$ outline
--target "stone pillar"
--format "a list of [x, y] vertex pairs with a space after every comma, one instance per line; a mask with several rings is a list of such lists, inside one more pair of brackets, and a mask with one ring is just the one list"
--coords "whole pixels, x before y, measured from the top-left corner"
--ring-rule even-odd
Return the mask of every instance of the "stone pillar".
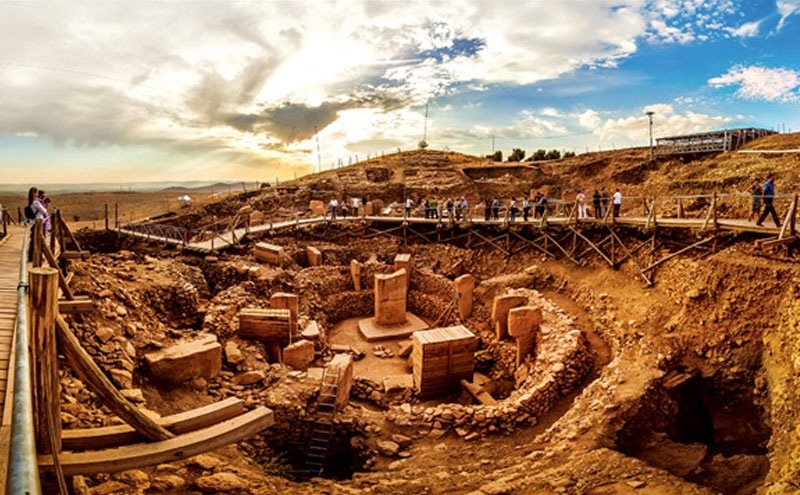
[[262, 242], [255, 244], [254, 255], [257, 261], [270, 264], [277, 266], [282, 266], [288, 259], [284, 249], [280, 246]]
[[361, 268], [360, 263], [356, 260], [351, 260], [350, 265], [350, 270], [351, 276], [353, 280], [354, 290], [358, 291], [362, 290], [360, 268]]
[[508, 334], [508, 316], [509, 310], [515, 307], [523, 305], [527, 302], [527, 297], [516, 295], [502, 295], [495, 297], [493, 302], [491, 318], [495, 323], [496, 333], [498, 340], [505, 338]]
[[308, 246], [306, 249], [308, 262], [309, 266], [320, 266], [323, 264], [323, 260], [322, 253], [316, 248], [312, 246]]
[[306, 370], [313, 361], [315, 356], [314, 345], [311, 341], [305, 340], [300, 340], [285, 347], [282, 352], [283, 364], [298, 370]]
[[372, 216], [375, 214], [374, 209], [373, 203], [370, 201], [368, 201], [365, 206], [366, 217], [367, 216]]
[[311, 200], [309, 204], [309, 208], [314, 216], [324, 216], [325, 212], [325, 208], [323, 202], [319, 200]]
[[508, 313], [508, 334], [515, 339], [516, 345], [516, 366], [518, 367], [523, 363], [526, 356], [530, 355], [534, 351], [539, 327], [542, 322], [542, 313], [540, 309], [530, 306], [512, 308]]
[[377, 325], [391, 325], [404, 324], [406, 320], [407, 288], [407, 275], [406, 270], [402, 269], [394, 273], [386, 275], [382, 274], [375, 274], [374, 287], [375, 321]]
[[410, 287], [410, 279], [412, 272], [412, 261], [411, 254], [397, 254], [394, 259], [394, 270], [398, 271], [402, 269], [405, 269], [407, 276], [407, 286]]
[[325, 373], [321, 387], [322, 394], [335, 395], [335, 409], [340, 410], [346, 406], [349, 401], [351, 389], [354, 381], [353, 372], [353, 362], [351, 354], [341, 353], [335, 355], [333, 359], [326, 365]]
[[293, 294], [279, 292], [273, 294], [270, 298], [270, 305], [271, 309], [287, 309], [291, 312], [290, 325], [290, 335], [297, 335], [298, 331], [298, 299], [297, 295]]
[[458, 296], [458, 302], [457, 307], [460, 319], [464, 320], [470, 317], [473, 310], [473, 292], [475, 285], [475, 281], [473, 276], [469, 274], [460, 276], [454, 280], [454, 287]]

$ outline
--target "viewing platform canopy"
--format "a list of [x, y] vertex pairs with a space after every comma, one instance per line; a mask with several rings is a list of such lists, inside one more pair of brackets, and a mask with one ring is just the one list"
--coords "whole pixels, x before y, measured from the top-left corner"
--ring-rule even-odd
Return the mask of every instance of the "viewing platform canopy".
[[688, 154], [722, 152], [736, 150], [749, 142], [762, 137], [777, 133], [771, 130], [754, 128], [738, 128], [668, 137], [656, 138], [655, 156], [663, 156]]

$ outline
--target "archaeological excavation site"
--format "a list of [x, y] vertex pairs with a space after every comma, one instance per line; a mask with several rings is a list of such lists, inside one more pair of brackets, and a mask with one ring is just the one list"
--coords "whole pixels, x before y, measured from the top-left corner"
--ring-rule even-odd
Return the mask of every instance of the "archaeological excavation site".
[[[59, 468], [80, 494], [469, 494], [473, 495], [780, 494], [800, 492], [800, 311], [795, 225], [800, 159], [797, 154], [721, 153], [649, 159], [647, 148], [591, 153], [549, 162], [500, 163], [459, 153], [424, 150], [401, 152], [248, 192], [226, 194], [209, 203], [130, 223], [110, 206], [105, 229], [66, 231], [62, 252], [79, 252], [67, 260], [69, 300], [63, 302], [57, 326], [72, 342], [59, 361], [61, 444], [58, 467], [39, 451], [45, 485], [57, 486]], [[748, 185], [775, 172], [781, 195], [774, 201], [783, 226], [749, 221]], [[602, 189], [624, 195], [618, 216], [604, 204], [586, 220], [576, 214], [575, 191]], [[800, 134], [766, 135], [745, 146], [752, 150], [797, 149]], [[539, 192], [549, 199], [542, 211], [514, 217], [507, 206]], [[500, 213], [484, 207], [494, 197], [501, 201]], [[332, 198], [350, 209], [330, 211]]]

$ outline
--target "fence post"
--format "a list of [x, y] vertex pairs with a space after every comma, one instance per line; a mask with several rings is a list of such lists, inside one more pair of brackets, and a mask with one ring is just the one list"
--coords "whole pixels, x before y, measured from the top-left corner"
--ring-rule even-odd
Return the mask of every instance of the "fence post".
[[105, 231], [109, 230], [109, 210], [108, 205], [106, 202], [104, 205], [104, 221]]
[[115, 230], [119, 230], [119, 204], [115, 202], [115, 207], [114, 220]]
[[60, 388], [58, 376], [58, 363], [56, 341], [55, 323], [58, 312], [58, 270], [49, 266], [30, 269], [30, 297], [31, 361], [33, 369], [34, 424], [38, 453], [61, 452]]
[[33, 228], [33, 252], [32, 267], [40, 267], [42, 264], [43, 253], [42, 244], [44, 240], [43, 225], [42, 219], [36, 219]]

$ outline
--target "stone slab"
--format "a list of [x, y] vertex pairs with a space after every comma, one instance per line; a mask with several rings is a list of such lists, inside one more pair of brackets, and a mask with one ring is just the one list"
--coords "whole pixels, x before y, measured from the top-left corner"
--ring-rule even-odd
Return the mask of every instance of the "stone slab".
[[315, 247], [311, 246], [307, 246], [306, 251], [307, 249], [307, 257], [309, 266], [321, 266], [323, 263], [323, 256], [321, 252]]
[[358, 323], [359, 333], [369, 342], [375, 341], [409, 337], [414, 331], [429, 329], [428, 325], [420, 318], [408, 312], [406, 314], [406, 321], [404, 324], [388, 326], [381, 326], [377, 324], [374, 318], [361, 319]]
[[307, 340], [301, 340], [291, 344], [283, 349], [283, 363], [286, 365], [298, 370], [306, 370], [313, 361], [315, 356], [314, 346], [312, 342]]
[[383, 381], [384, 389], [387, 393], [388, 392], [399, 389], [414, 389], [413, 375], [409, 373], [407, 374], [386, 376]]
[[189, 341], [183, 341], [158, 351], [146, 354], [145, 358], [151, 378], [158, 382], [175, 384], [199, 377], [210, 379], [216, 377], [221, 372], [222, 360], [222, 348], [214, 335], [206, 334], [199, 338]]

